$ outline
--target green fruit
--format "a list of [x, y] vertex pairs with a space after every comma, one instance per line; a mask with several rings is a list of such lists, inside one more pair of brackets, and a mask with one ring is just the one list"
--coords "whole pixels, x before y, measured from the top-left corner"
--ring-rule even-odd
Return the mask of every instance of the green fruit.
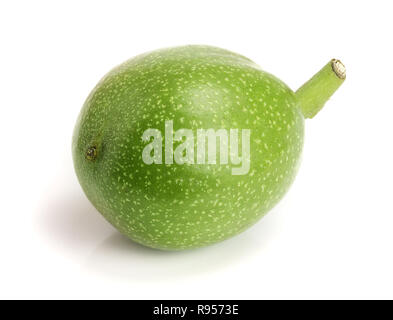
[[173, 250], [201, 247], [226, 239], [243, 231], [256, 222], [283, 197], [295, 177], [303, 144], [304, 118], [314, 116], [345, 78], [345, 67], [337, 60], [332, 60], [315, 76], [295, 93], [277, 78], [263, 71], [249, 59], [226, 50], [207, 46], [186, 46], [160, 50], [137, 56], [115, 68], [102, 79], [87, 98], [76, 124], [73, 140], [73, 156], [75, 169], [81, 185], [88, 198], [102, 215], [122, 233], [141, 244], [155, 248]]

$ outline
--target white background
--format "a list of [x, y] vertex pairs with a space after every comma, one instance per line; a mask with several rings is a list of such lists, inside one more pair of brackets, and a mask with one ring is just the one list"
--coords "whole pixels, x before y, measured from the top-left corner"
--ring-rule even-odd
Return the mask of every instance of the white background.
[[[392, 1], [227, 1], [168, 1], [5, 1], [0, 4], [0, 77], [1, 139], [0, 150], [0, 298], [127, 298], [131, 299], [246, 298], [256, 299], [295, 298], [393, 298], [393, 215], [392, 194], [393, 82]], [[74, 124], [85, 98], [100, 78], [114, 66], [135, 55], [158, 48], [185, 44], [207, 44], [226, 48], [247, 56], [296, 89], [332, 58], [340, 58], [347, 66], [347, 80], [325, 107], [314, 119], [306, 121], [306, 134], [302, 165], [294, 185], [282, 202], [257, 224], [243, 234], [217, 245], [198, 250], [181, 252], [162, 252], [142, 247], [120, 236], [89, 203], [82, 191], [74, 174], [70, 149]]]

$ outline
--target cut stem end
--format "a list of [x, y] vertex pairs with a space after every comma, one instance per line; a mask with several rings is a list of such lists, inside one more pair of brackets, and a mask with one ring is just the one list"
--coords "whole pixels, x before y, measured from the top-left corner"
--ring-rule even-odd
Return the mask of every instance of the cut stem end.
[[336, 59], [332, 59], [331, 61], [331, 65], [333, 70], [337, 76], [341, 79], [345, 79], [346, 77], [346, 70], [345, 66], [340, 60]]

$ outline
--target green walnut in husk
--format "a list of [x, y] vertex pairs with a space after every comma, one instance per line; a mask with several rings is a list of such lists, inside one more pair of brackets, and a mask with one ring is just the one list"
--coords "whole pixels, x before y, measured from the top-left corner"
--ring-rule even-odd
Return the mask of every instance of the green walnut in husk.
[[234, 236], [251, 226], [267, 213], [286, 193], [296, 174], [303, 145], [304, 119], [314, 117], [324, 104], [345, 79], [345, 66], [338, 60], [332, 59], [312, 78], [295, 92], [276, 77], [264, 71], [250, 59], [229, 51], [209, 46], [184, 46], [153, 51], [133, 58], [116, 67], [101, 80], [89, 95], [82, 109], [75, 128], [72, 147], [75, 170], [81, 185], [88, 198], [101, 214], [124, 235], [141, 244], [158, 249], [177, 250], [206, 246]]

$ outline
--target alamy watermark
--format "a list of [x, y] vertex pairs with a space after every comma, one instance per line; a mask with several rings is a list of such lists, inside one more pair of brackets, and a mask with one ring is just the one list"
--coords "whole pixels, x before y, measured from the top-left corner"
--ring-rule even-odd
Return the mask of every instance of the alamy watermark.
[[[144, 163], [149, 165], [154, 164], [162, 164], [164, 159], [164, 164], [196, 164], [200, 165], [207, 164], [216, 164], [225, 165], [229, 163], [237, 167], [232, 167], [232, 175], [244, 175], [248, 173], [250, 168], [250, 143], [251, 129], [220, 129], [216, 130], [212, 129], [197, 129], [195, 133], [189, 129], [185, 129], [173, 130], [173, 120], [167, 120], [165, 123], [165, 137], [163, 138], [161, 131], [157, 129], [150, 128], [145, 131], [142, 136], [142, 141], [149, 142], [153, 137], [153, 140], [144, 147], [142, 154], [142, 158]], [[241, 156], [239, 148], [239, 130], [241, 137]], [[217, 140], [219, 140], [219, 152], [217, 156]], [[174, 148], [174, 142], [182, 142]], [[163, 156], [163, 142], [165, 147], [165, 151]]]

